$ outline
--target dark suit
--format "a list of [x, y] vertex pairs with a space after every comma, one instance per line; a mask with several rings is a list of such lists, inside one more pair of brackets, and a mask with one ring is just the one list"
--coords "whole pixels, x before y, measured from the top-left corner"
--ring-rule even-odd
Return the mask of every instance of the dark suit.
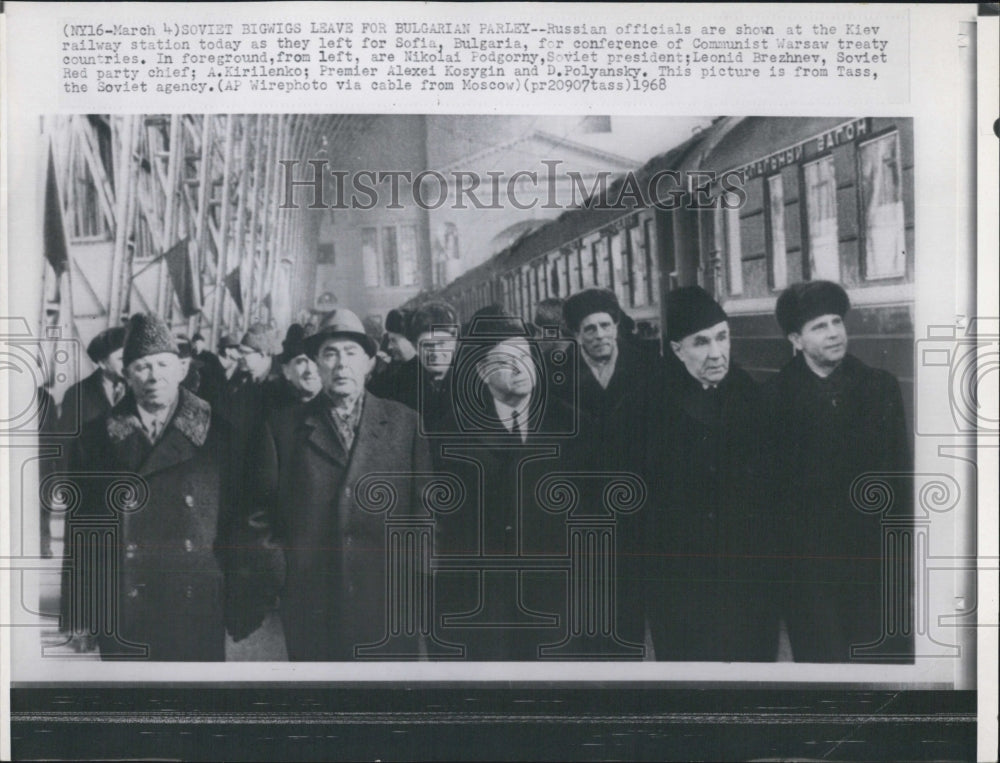
[[[132, 396], [128, 395], [106, 416], [87, 425], [71, 456], [72, 473], [81, 495], [80, 505], [69, 513], [66, 566], [74, 573], [63, 592], [73, 603], [67, 608], [76, 626], [96, 631], [103, 658], [112, 659], [137, 654], [135, 646], [148, 646], [148, 660], [224, 661], [223, 575], [217, 542], [229, 508], [224, 423], [212, 418], [209, 405], [181, 387], [176, 410], [155, 444], [151, 444], [144, 432]], [[103, 552], [114, 566], [93, 563]], [[129, 497], [148, 497], [132, 505]], [[109, 570], [117, 572], [113, 578], [105, 577]], [[132, 493], [120, 485], [132, 485]]]
[[[435, 455], [440, 470], [456, 475], [465, 487], [466, 501], [453, 512], [436, 518], [436, 553], [442, 555], [501, 557], [567, 557], [566, 515], [546, 512], [536, 499], [536, 487], [547, 474], [574, 469], [573, 442], [557, 435], [572, 430], [572, 412], [562, 401], [533, 399], [528, 407], [526, 440], [511, 432], [498, 417], [492, 396], [485, 390], [481, 398], [483, 405], [472, 417], [451, 413], [441, 427], [460, 436], [443, 438], [435, 444]], [[561, 642], [566, 633], [567, 601], [567, 570], [482, 570], [438, 571], [435, 628], [442, 641], [465, 645], [467, 660], [531, 660], [539, 658], [539, 646]]]
[[279, 606], [290, 660], [324, 661], [354, 659], [356, 646], [379, 642], [386, 633], [386, 515], [365, 508], [365, 496], [358, 493], [358, 481], [370, 473], [399, 473], [392, 481], [396, 500], [393, 517], [405, 516], [420, 506], [418, 479], [408, 475], [430, 472], [430, 457], [426, 442], [418, 434], [416, 413], [397, 403], [365, 395], [359, 424], [350, 454], [345, 452], [330, 417], [330, 400], [324, 392], [305, 405], [280, 409], [272, 413], [255, 443], [251, 473], [255, 483], [252, 499], [265, 514], [272, 541], [283, 549], [287, 572]]
[[[882, 633], [882, 515], [852, 506], [851, 484], [866, 472], [908, 472], [913, 468], [899, 385], [893, 376], [847, 355], [835, 371], [824, 379], [815, 375], [799, 354], [768, 385], [768, 407], [775, 458], [774, 499], [780, 515], [777, 551], [781, 561], [780, 579], [788, 582], [779, 591], [795, 661], [815, 662], [851, 662], [851, 646], [877, 641]], [[897, 520], [912, 511], [912, 485], [905, 480], [893, 483], [901, 505], [894, 513]]]

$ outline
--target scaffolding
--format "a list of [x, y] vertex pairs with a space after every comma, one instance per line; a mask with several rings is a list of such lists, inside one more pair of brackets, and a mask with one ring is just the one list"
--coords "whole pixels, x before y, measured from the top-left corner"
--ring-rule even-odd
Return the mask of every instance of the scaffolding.
[[286, 207], [281, 160], [313, 160], [348, 132], [362, 131], [370, 117], [335, 115], [258, 114], [248, 115], [171, 115], [74, 115], [45, 118], [42, 127], [50, 163], [49, 178], [54, 177], [67, 258], [63, 263], [46, 264], [42, 324], [83, 342], [137, 312], [156, 312], [177, 332], [201, 333], [213, 350], [225, 333], [241, 334], [252, 322], [263, 322], [279, 328], [289, 325], [297, 308], [290, 287], [297, 270], [313, 261], [306, 208]]

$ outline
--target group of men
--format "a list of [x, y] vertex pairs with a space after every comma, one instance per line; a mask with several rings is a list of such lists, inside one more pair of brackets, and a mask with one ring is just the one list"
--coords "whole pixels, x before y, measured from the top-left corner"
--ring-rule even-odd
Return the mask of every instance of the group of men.
[[[850, 485], [865, 472], [906, 472], [910, 456], [900, 392], [896, 379], [847, 353], [848, 295], [834, 282], [793, 284], [778, 299], [775, 317], [796, 354], [764, 387], [730, 360], [730, 327], [724, 309], [698, 286], [678, 289], [667, 295], [664, 357], [625, 330], [628, 319], [610, 290], [591, 289], [541, 304], [533, 326], [490, 306], [460, 325], [456, 312], [442, 301], [388, 313], [380, 345], [351, 310], [332, 309], [312, 334], [293, 324], [279, 350], [266, 326], [253, 326], [239, 342], [223, 338], [217, 357], [171, 334], [161, 319], [145, 313], [99, 336], [89, 351], [99, 369], [65, 397], [63, 415], [78, 415], [81, 433], [69, 449], [69, 474], [80, 476], [82, 501], [67, 520], [63, 621], [68, 629], [93, 634], [105, 659], [140, 653], [152, 660], [224, 660], [226, 629], [236, 641], [251, 635], [273, 610], [279, 615], [289, 660], [355, 660], [383, 642], [415, 595], [426, 609], [412, 656], [434, 656], [436, 643], [469, 660], [532, 660], [556, 654], [572, 628], [574, 577], [566, 513], [554, 510], [543, 488], [549, 478], [566, 477], [593, 516], [614, 517], [614, 548], [594, 551], [613, 557], [601, 600], [613, 640], [650, 659], [695, 661], [766, 661], [776, 659], [783, 630], [796, 661], [849, 662], [853, 647], [878, 642], [883, 632], [880, 520], [852, 506]], [[387, 546], [386, 521], [433, 521], [433, 578], [403, 592]], [[641, 484], [642, 505], [617, 513], [600, 478], [623, 475]], [[137, 503], [109, 508], [109, 483], [123, 474], [137, 479]], [[451, 506], [435, 506], [428, 496], [427, 481], [443, 474], [457, 486]], [[112, 527], [117, 535], [100, 570], [87, 544], [109, 542], [93, 528]], [[94, 586], [111, 599], [104, 609], [94, 606]], [[385, 476], [385, 494], [370, 489], [372, 476]]]

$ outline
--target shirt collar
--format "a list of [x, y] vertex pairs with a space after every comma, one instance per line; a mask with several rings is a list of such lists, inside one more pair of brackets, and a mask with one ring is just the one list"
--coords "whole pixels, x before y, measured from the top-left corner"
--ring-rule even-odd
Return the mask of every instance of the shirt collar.
[[140, 421], [144, 429], [148, 432], [152, 430], [153, 421], [160, 425], [160, 431], [162, 431], [166, 423], [173, 414], [177, 407], [178, 402], [176, 398], [172, 405], [167, 408], [154, 412], [148, 411], [136, 403], [136, 407]]
[[530, 400], [529, 396], [516, 406], [510, 406], [495, 398], [493, 401], [499, 420], [509, 429], [513, 421], [513, 414], [516, 410], [520, 424], [523, 426], [526, 421]]
[[603, 388], [606, 388], [611, 378], [614, 374], [619, 353], [618, 344], [616, 340], [610, 359], [605, 363], [595, 363], [585, 352], [581, 352], [584, 361], [591, 371], [596, 379]]

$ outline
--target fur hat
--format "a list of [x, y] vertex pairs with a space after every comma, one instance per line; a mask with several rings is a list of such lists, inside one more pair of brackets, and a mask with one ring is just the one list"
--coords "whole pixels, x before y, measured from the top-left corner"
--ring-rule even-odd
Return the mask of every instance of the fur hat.
[[91, 340], [87, 347], [87, 353], [93, 363], [98, 363], [123, 346], [125, 335], [125, 326], [108, 328], [101, 332]]
[[378, 349], [376, 343], [366, 332], [363, 324], [356, 314], [345, 308], [338, 308], [325, 316], [318, 329], [315, 333], [305, 338], [304, 343], [306, 354], [315, 359], [324, 341], [330, 338], [339, 337], [351, 339], [361, 345], [368, 355], [373, 357]]
[[288, 328], [284, 339], [282, 343], [282, 352], [278, 357], [280, 364], [285, 364], [302, 355], [306, 354], [305, 345], [305, 338], [306, 334], [305, 329], [301, 324], [293, 323]]
[[570, 296], [563, 305], [563, 314], [566, 325], [574, 333], [578, 331], [581, 324], [587, 316], [601, 312], [609, 314], [616, 324], [621, 321], [621, 309], [616, 295], [608, 289], [600, 288], [588, 288]]
[[138, 313], [131, 317], [125, 331], [123, 359], [124, 366], [128, 367], [132, 362], [145, 356], [162, 353], [171, 353], [179, 356], [179, 349], [168, 327], [161, 317], [151, 313]]
[[719, 304], [701, 286], [686, 286], [671, 291], [666, 298], [666, 335], [669, 341], [678, 342], [690, 335], [728, 320], [728, 316]]
[[820, 316], [832, 314], [842, 317], [850, 310], [850, 302], [846, 291], [837, 283], [819, 280], [796, 283], [788, 287], [778, 298], [775, 310], [776, 319], [784, 334], [799, 333], [804, 324]]
[[401, 308], [390, 310], [387, 315], [385, 322], [385, 331], [397, 334], [405, 334], [406, 330], [406, 325], [412, 311]]
[[458, 318], [454, 309], [447, 302], [437, 301], [423, 304], [414, 311], [407, 322], [406, 336], [415, 346], [421, 334], [431, 331], [435, 328], [448, 327], [458, 329]]
[[246, 349], [260, 353], [264, 355], [271, 356], [277, 353], [276, 339], [272, 330], [265, 324], [257, 322], [250, 326], [248, 330], [244, 335], [239, 346]]

